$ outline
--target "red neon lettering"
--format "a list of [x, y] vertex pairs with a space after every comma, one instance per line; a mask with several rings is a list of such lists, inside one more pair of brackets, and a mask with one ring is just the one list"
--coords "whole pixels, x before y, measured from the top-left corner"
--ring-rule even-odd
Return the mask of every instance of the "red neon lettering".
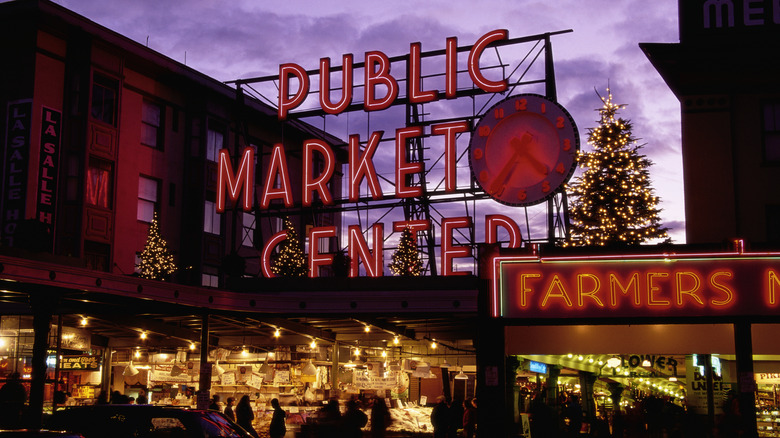
[[648, 306], [670, 306], [670, 300], [656, 299], [655, 293], [661, 291], [661, 287], [655, 284], [655, 278], [665, 278], [669, 276], [669, 273], [655, 272], [647, 272], [647, 286], [648, 302]]
[[[374, 111], [386, 109], [390, 106], [397, 96], [399, 90], [397, 82], [389, 73], [391, 68], [389, 58], [383, 53], [376, 50], [371, 52], [366, 52], [364, 72], [365, 72], [365, 88], [364, 109], [367, 111]], [[386, 95], [381, 99], [377, 100], [375, 97], [375, 87], [379, 84], [384, 85], [387, 91]], [[379, 66], [378, 71], [375, 67]]]
[[225, 195], [228, 190], [230, 200], [235, 203], [238, 199], [242, 187], [244, 193], [242, 207], [244, 211], [251, 211], [252, 207], [254, 172], [254, 149], [250, 147], [246, 147], [242, 153], [242, 157], [239, 167], [238, 173], [234, 175], [228, 149], [220, 149], [219, 154], [216, 212], [220, 213], [224, 213], [226, 204]]
[[[604, 304], [598, 296], [596, 295], [600, 288], [600, 280], [596, 275], [590, 274], [579, 274], [577, 277], [577, 298], [579, 307], [584, 307], [584, 297], [588, 297], [594, 301], [598, 307], [604, 307]], [[584, 279], [589, 279], [593, 281], [593, 286], [591, 290], [585, 292], [584, 285]]]
[[416, 239], [417, 232], [423, 231], [427, 231], [430, 227], [430, 222], [426, 220], [411, 220], [407, 221], [393, 221], [393, 232], [400, 232], [408, 227], [412, 233], [413, 237]]
[[[564, 300], [566, 307], [570, 308], [573, 307], [572, 301], [571, 301], [566, 292], [562, 282], [556, 273], [555, 274], [546, 291], [543, 299], [541, 305], [542, 308], [545, 308], [549, 299], [552, 298], [560, 298]], [[557, 292], [553, 292], [553, 288], [557, 290]]]
[[493, 81], [486, 79], [480, 70], [479, 65], [479, 61], [483, 51], [490, 44], [496, 41], [504, 40], [508, 38], [508, 32], [506, 29], [490, 31], [481, 37], [472, 47], [469, 53], [468, 62], [468, 71], [472, 80], [478, 87], [486, 92], [497, 93], [505, 91], [509, 87], [506, 78], [499, 81]]
[[438, 98], [438, 91], [434, 90], [422, 91], [421, 42], [415, 42], [410, 45], [409, 64], [408, 68], [409, 72], [407, 95], [410, 103], [423, 103], [433, 101]]
[[460, 257], [466, 257], [471, 256], [471, 250], [470, 246], [454, 246], [452, 240], [453, 230], [457, 228], [470, 228], [472, 225], [471, 217], [461, 217], [459, 218], [450, 218], [442, 220], [441, 253], [442, 251], [442, 275], [446, 276], [451, 275], [469, 275], [472, 271], [454, 271], [452, 264], [453, 258]]
[[776, 305], [776, 287], [780, 287], [780, 278], [777, 273], [773, 270], [768, 270], [767, 274], [768, 286], [768, 300], [770, 305]]
[[609, 274], [610, 292], [611, 301], [610, 301], [612, 308], [617, 307], [617, 297], [616, 291], [619, 289], [622, 295], [628, 295], [629, 291], [629, 288], [633, 288], [634, 294], [634, 302], [635, 306], [640, 306], [641, 303], [638, 285], [639, 279], [639, 273], [634, 273], [630, 278], [628, 285], [624, 288], [619, 279], [613, 274]]
[[272, 278], [276, 276], [271, 269], [271, 254], [274, 248], [280, 243], [287, 238], [287, 234], [286, 230], [281, 230], [273, 235], [266, 243], [263, 249], [261, 259], [261, 266], [264, 277], [268, 278]]
[[[306, 140], [304, 144], [303, 175], [303, 197], [302, 202], [303, 206], [311, 206], [313, 201], [313, 193], [316, 191], [325, 205], [333, 204], [333, 198], [331, 193], [326, 184], [330, 179], [333, 173], [335, 166], [335, 155], [329, 146], [323, 140]], [[315, 149], [325, 158], [323, 169], [319, 176], [315, 179], [313, 174], [314, 154]]]
[[341, 97], [337, 104], [333, 104], [330, 98], [330, 58], [320, 58], [320, 91], [319, 96], [321, 108], [328, 114], [338, 114], [345, 110], [352, 101], [353, 83], [353, 54], [344, 54], [342, 61], [342, 74]]
[[309, 278], [315, 278], [319, 276], [319, 266], [326, 265], [332, 264], [333, 254], [326, 253], [324, 254], [320, 254], [319, 249], [319, 239], [324, 238], [336, 237], [336, 226], [330, 226], [326, 227], [314, 227], [309, 230], [309, 252], [308, 256], [309, 272]]
[[455, 191], [457, 182], [456, 177], [456, 163], [457, 159], [456, 144], [457, 134], [469, 131], [469, 124], [465, 121], [438, 124], [432, 126], [431, 131], [432, 135], [444, 135], [445, 142], [444, 145], [445, 185], [445, 192], [451, 192]]
[[528, 304], [527, 299], [527, 293], [534, 291], [527, 286], [526, 279], [536, 278], [540, 278], [542, 274], [534, 273], [524, 273], [520, 275], [520, 286], [519, 290], [520, 294], [520, 307], [527, 307]]
[[395, 171], [396, 193], [396, 198], [403, 198], [416, 197], [422, 195], [422, 187], [419, 186], [413, 187], [408, 186], [410, 174], [423, 172], [423, 163], [419, 162], [415, 162], [411, 163], [407, 162], [406, 142], [409, 138], [421, 136], [423, 132], [423, 128], [419, 126], [410, 127], [400, 128], [396, 130], [396, 139], [395, 143], [396, 151], [396, 167]]
[[445, 58], [445, 95], [447, 99], [455, 98], [457, 93], [457, 37], [450, 37], [446, 39]]
[[[272, 151], [271, 161], [269, 164], [261, 200], [261, 208], [266, 209], [268, 208], [272, 199], [283, 199], [285, 206], [289, 208], [293, 206], [293, 200], [287, 168], [285, 152], [282, 144], [275, 144]], [[280, 186], [278, 188], [274, 187], [274, 180], [275, 182], [278, 176]]]
[[498, 227], [505, 229], [509, 234], [508, 248], [519, 248], [522, 241], [522, 238], [520, 230], [517, 224], [510, 218], [504, 215], [487, 215], [485, 221], [485, 239], [487, 244], [493, 244], [497, 242], [498, 238]]
[[[678, 306], [683, 306], [683, 295], [688, 295], [701, 305], [704, 306], [704, 301], [695, 293], [701, 288], [701, 281], [698, 275], [693, 272], [683, 271], [675, 272], [676, 286], [676, 302]], [[684, 276], [692, 280], [692, 286], [688, 288], [684, 288]]]
[[350, 171], [349, 188], [349, 200], [355, 202], [359, 199], [359, 189], [361, 181], [365, 177], [367, 181], [369, 190], [373, 199], [377, 200], [382, 198], [382, 194], [375, 168], [372, 160], [384, 131], [374, 131], [366, 144], [363, 155], [360, 154], [360, 142], [358, 134], [349, 135], [349, 167]]
[[358, 225], [352, 225], [348, 227], [349, 239], [348, 255], [350, 259], [350, 277], [357, 277], [359, 274], [359, 259], [362, 259], [366, 274], [370, 277], [378, 277], [383, 276], [383, 224], [377, 223], [372, 227], [373, 233], [373, 243], [375, 247], [372, 255], [367, 243]]
[[732, 272], [723, 271], [714, 272], [711, 276], [709, 280], [712, 287], [724, 293], [725, 297], [723, 300], [716, 300], [714, 299], [709, 302], [714, 306], [725, 306], [729, 305], [733, 301], [734, 295], [732, 290], [728, 286], [724, 284], [718, 283], [717, 279], [720, 277], [725, 277], [730, 279], [732, 276]]
[[[285, 120], [289, 111], [297, 107], [304, 101], [308, 94], [309, 90], [309, 78], [305, 70], [299, 65], [292, 63], [280, 65], [279, 76], [280, 88], [279, 93], [278, 116], [279, 120]], [[295, 76], [298, 80], [300, 86], [292, 98], [289, 97], [290, 81], [291, 76]]]

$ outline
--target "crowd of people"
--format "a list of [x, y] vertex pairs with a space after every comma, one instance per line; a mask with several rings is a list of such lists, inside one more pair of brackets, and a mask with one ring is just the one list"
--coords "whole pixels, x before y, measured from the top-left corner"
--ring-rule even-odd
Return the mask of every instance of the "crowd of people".
[[[477, 404], [475, 398], [470, 398], [462, 401], [455, 399], [448, 403], [444, 396], [439, 396], [431, 414], [431, 421], [434, 431], [434, 438], [457, 438], [462, 436], [466, 438], [472, 438], [476, 436], [477, 424]], [[462, 431], [462, 435], [458, 434]]]

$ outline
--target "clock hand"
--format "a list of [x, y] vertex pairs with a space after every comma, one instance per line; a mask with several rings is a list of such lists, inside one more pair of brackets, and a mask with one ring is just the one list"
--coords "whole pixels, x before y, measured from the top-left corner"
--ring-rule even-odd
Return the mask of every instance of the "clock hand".
[[[531, 144], [530, 138], [530, 134], [525, 133], [522, 139], [514, 138], [510, 141], [510, 145], [514, 148], [516, 154], [523, 158], [525, 158], [536, 171], [543, 175], [549, 174], [549, 168], [530, 153], [527, 147]], [[526, 139], [526, 135], [528, 135], [529, 139]]]
[[526, 131], [521, 138], [514, 137], [510, 142], [510, 144], [514, 150], [514, 152], [510, 158], [493, 181], [488, 190], [489, 193], [497, 196], [502, 192], [507, 180], [521, 158], [521, 153], [525, 146], [531, 143], [533, 136]]

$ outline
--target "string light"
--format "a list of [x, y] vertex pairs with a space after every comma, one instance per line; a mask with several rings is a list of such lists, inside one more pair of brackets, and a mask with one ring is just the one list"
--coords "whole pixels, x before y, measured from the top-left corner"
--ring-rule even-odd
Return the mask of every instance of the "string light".
[[284, 217], [283, 222], [283, 227], [287, 234], [286, 239], [281, 242], [279, 251], [272, 264], [271, 269], [274, 274], [287, 277], [303, 277], [308, 275], [307, 259], [304, 253], [297, 234], [289, 217]]
[[398, 247], [392, 255], [392, 262], [388, 265], [394, 275], [403, 276], [420, 276], [423, 264], [422, 263], [417, 245], [416, 237], [410, 227], [406, 226], [403, 230], [399, 242]]
[[140, 278], [159, 280], [164, 280], [172, 274], [176, 272], [178, 268], [174, 261], [173, 255], [167, 246], [167, 242], [161, 237], [158, 223], [157, 212], [155, 212], [149, 229], [145, 246], [139, 257], [138, 271]]

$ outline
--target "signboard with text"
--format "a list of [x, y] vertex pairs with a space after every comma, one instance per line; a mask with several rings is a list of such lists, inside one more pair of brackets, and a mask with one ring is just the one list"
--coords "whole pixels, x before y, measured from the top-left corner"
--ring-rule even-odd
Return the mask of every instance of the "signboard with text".
[[494, 317], [515, 318], [594, 318], [671, 317], [760, 315], [777, 314], [780, 309], [780, 253], [742, 254], [732, 253], [681, 255], [632, 255], [580, 257], [494, 257], [493, 262], [492, 296], [491, 311]]

